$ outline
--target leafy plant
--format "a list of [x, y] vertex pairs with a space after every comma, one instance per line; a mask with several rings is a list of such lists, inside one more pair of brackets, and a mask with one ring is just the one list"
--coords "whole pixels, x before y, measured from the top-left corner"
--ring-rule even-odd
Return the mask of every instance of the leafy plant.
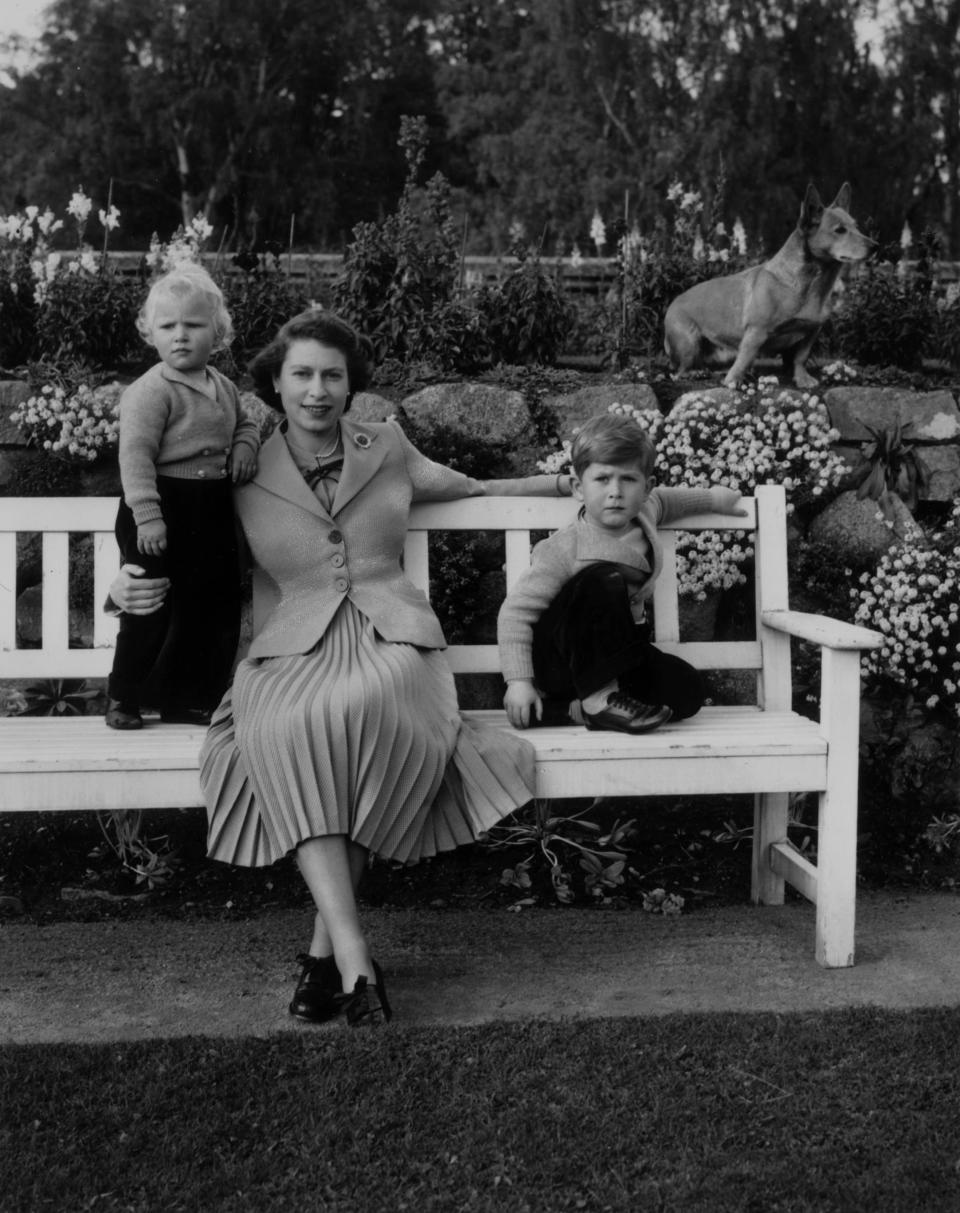
[[358, 224], [344, 256], [343, 272], [335, 288], [335, 308], [372, 338], [379, 358], [390, 356], [406, 361], [424, 356], [442, 362], [452, 360], [470, 326], [464, 309], [453, 305], [459, 278], [459, 243], [452, 219], [449, 184], [441, 173], [433, 176], [421, 192], [416, 183], [426, 155], [427, 131], [425, 118], [403, 116], [399, 142], [407, 162], [407, 175], [396, 211], [380, 222]]
[[91, 709], [105, 702], [102, 688], [90, 688], [84, 680], [60, 679], [49, 679], [28, 686], [24, 692], [25, 708], [17, 714], [28, 716], [46, 716], [95, 714]]
[[933, 270], [937, 249], [937, 237], [926, 231], [920, 241], [919, 255], [915, 269], [909, 272], [898, 262], [903, 252], [899, 245], [883, 250], [866, 264], [846, 285], [839, 304], [825, 330], [826, 341], [832, 351], [861, 363], [877, 365], [892, 365], [909, 370], [920, 369], [925, 352], [940, 329]]
[[217, 357], [230, 364], [224, 368], [227, 373], [235, 373], [243, 369], [250, 358], [270, 340], [285, 321], [308, 306], [309, 299], [303, 290], [289, 279], [283, 270], [280, 246], [271, 246], [260, 253], [242, 252], [232, 258], [232, 269], [218, 277], [233, 324], [234, 336], [230, 351]]
[[930, 475], [928, 467], [912, 443], [906, 441], [905, 434], [910, 425], [902, 426], [898, 420], [884, 429], [865, 426], [872, 436], [870, 441], [861, 444], [861, 464], [852, 472], [852, 483], [857, 489], [857, 497], [862, 500], [868, 497], [879, 502], [886, 510], [886, 495], [890, 492], [897, 493], [909, 509], [917, 505], [918, 489], [926, 488]]
[[[513, 866], [504, 869], [500, 883], [525, 891], [533, 887], [532, 869], [545, 868], [555, 899], [562, 904], [571, 904], [576, 898], [573, 878], [580, 873], [584, 891], [589, 898], [603, 902], [625, 882], [628, 853], [622, 848], [634, 832], [634, 820], [617, 821], [607, 830], [584, 815], [589, 809], [567, 816], [550, 816], [550, 802], [534, 801], [530, 820], [516, 820], [494, 827], [481, 840], [484, 845], [495, 850], [531, 847], [530, 854]], [[574, 861], [578, 869], [570, 870]]]
[[520, 263], [499, 284], [482, 288], [477, 294], [477, 305], [486, 323], [488, 341], [498, 361], [513, 364], [554, 364], [572, 328], [576, 311], [564, 294], [561, 277], [546, 271], [537, 253], [518, 243], [512, 251]]
[[142, 812], [138, 810], [122, 810], [97, 813], [97, 817], [106, 844], [125, 869], [133, 873], [137, 884], [145, 884], [150, 891], [164, 886], [179, 868], [179, 859], [174, 849], [169, 846], [167, 837], [149, 840], [142, 835]]

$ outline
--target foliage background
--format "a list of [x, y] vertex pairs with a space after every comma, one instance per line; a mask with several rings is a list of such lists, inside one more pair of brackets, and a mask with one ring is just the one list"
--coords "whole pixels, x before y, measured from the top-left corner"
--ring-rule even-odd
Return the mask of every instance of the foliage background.
[[790, 230], [808, 179], [832, 195], [845, 178], [853, 184], [856, 213], [885, 240], [896, 240], [906, 219], [915, 233], [933, 227], [950, 256], [960, 257], [960, 0], [888, 0], [880, 27], [865, 26], [878, 4], [831, 0], [531, 0], [522, 6], [493, 0], [175, 0], [54, 0], [39, 45], [10, 62], [0, 94], [0, 209], [11, 211], [29, 201], [59, 209], [77, 183], [104, 197], [109, 179], [124, 217], [123, 239], [135, 248], [203, 212], [215, 227], [214, 246], [260, 249], [271, 241], [336, 252], [346, 246], [356, 223], [380, 220], [401, 195], [405, 166], [397, 135], [402, 115], [422, 115], [429, 129], [426, 174], [442, 171], [451, 183], [454, 224], [468, 252], [505, 252], [518, 231], [546, 252], [590, 247], [590, 216], [624, 217], [650, 231], [671, 181], [680, 178], [709, 199], [722, 165], [728, 181], [727, 223], [739, 216], [758, 247], [776, 246]]

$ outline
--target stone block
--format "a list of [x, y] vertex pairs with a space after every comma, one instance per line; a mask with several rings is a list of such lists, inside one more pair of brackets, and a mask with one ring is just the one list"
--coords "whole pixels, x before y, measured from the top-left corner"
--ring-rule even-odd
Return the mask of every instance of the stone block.
[[919, 392], [890, 387], [834, 387], [825, 392], [824, 398], [832, 424], [839, 432], [843, 442], [859, 442], [871, 439], [867, 426], [880, 430], [888, 428], [897, 422], [903, 427], [909, 426], [907, 440], [930, 442], [960, 442], [960, 410], [952, 393], [944, 389], [928, 392]]
[[918, 533], [919, 529], [908, 509], [896, 494], [888, 494], [888, 505], [892, 526], [883, 519], [880, 503], [869, 498], [860, 500], [852, 490], [841, 494], [814, 519], [809, 528], [810, 538], [825, 545], [834, 552], [838, 563], [852, 563], [866, 565], [877, 562], [889, 549], [906, 538]]
[[613, 403], [643, 410], [660, 411], [656, 395], [648, 384], [613, 384], [589, 385], [567, 394], [547, 397], [543, 403], [557, 415], [559, 437], [570, 438], [573, 431], [595, 415], [606, 412]]
[[21, 380], [8, 379], [0, 381], [0, 445], [24, 447], [27, 443], [21, 432], [10, 419], [11, 413], [32, 394], [29, 386]]
[[404, 413], [420, 426], [437, 425], [459, 430], [470, 438], [500, 445], [525, 442], [530, 438], [531, 422], [528, 409], [521, 393], [492, 385], [463, 383], [443, 383], [426, 387], [404, 399], [401, 406]]
[[348, 414], [349, 418], [363, 422], [381, 422], [397, 413], [397, 404], [377, 394], [369, 392], [358, 392], [354, 397]]
[[917, 452], [923, 460], [930, 474], [930, 482], [920, 495], [923, 500], [942, 502], [950, 502], [960, 497], [960, 447], [948, 444], [941, 446], [920, 447]]
[[[16, 613], [16, 629], [18, 642], [21, 646], [40, 645], [42, 637], [42, 590], [40, 585], [35, 585], [24, 590], [17, 598]], [[91, 647], [93, 643], [92, 622], [87, 612], [71, 608], [69, 612], [69, 628], [71, 638], [82, 646]]]

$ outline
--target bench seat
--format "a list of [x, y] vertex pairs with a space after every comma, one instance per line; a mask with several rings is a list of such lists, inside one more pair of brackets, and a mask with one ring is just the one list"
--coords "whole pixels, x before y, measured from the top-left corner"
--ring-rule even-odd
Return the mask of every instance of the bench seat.
[[[538, 796], [545, 799], [593, 797], [601, 786], [603, 796], [636, 796], [641, 788], [644, 794], [743, 793], [779, 791], [819, 791], [825, 788], [827, 744], [816, 723], [791, 712], [764, 712], [755, 707], [707, 707], [693, 719], [671, 723], [654, 732], [636, 737], [573, 726], [535, 727], [523, 733], [536, 750]], [[10, 794], [8, 807], [16, 811], [68, 811], [166, 808], [202, 805], [197, 781], [198, 755], [206, 731], [198, 726], [162, 724], [148, 716], [144, 729], [125, 733], [106, 729], [102, 717], [22, 717], [6, 719], [0, 732], [0, 778]], [[467, 711], [465, 717], [510, 730], [502, 711]]]

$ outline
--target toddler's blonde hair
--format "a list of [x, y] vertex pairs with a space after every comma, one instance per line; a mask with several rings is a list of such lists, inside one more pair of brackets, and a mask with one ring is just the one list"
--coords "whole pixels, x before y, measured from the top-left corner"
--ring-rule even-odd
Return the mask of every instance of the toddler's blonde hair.
[[170, 296], [179, 299], [195, 296], [201, 297], [209, 306], [214, 329], [214, 352], [227, 348], [232, 340], [234, 331], [232, 320], [226, 307], [222, 291], [203, 267], [193, 262], [184, 262], [164, 274], [153, 283], [138, 315], [136, 323], [138, 331], [147, 343], [152, 345], [151, 331], [159, 300]]

